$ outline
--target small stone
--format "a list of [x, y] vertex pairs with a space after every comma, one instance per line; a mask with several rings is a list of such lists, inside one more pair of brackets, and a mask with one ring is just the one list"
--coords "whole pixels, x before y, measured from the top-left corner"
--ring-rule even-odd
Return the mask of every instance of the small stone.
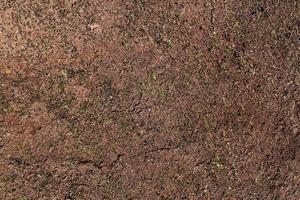
[[60, 71], [61, 74], [64, 78], [65, 79], [67, 80], [68, 78], [67, 70], [63, 69]]
[[7, 75], [11, 74], [12, 70], [8, 68], [5, 69], [5, 74]]
[[101, 26], [98, 24], [90, 24], [89, 27], [92, 31], [93, 30], [99, 28]]

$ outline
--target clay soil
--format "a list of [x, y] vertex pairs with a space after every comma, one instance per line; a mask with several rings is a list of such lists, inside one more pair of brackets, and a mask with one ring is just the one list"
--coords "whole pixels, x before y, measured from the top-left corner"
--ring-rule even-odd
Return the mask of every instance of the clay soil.
[[102, 199], [125, 200], [135, 199], [148, 200], [222, 200], [259, 199], [274, 200], [300, 200], [300, 128], [299, 1], [291, 0], [109, 0], [0, 0], [0, 200], [98, 200]]

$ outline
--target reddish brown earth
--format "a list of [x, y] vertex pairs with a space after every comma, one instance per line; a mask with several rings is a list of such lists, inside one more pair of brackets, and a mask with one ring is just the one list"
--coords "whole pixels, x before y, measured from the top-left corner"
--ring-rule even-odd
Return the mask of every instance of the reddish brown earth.
[[295, 0], [98, 0], [0, 0], [0, 199], [35, 200], [85, 199], [89, 200], [108, 199], [180, 199], [203, 200], [235, 199], [300, 200], [300, 123], [299, 2]]

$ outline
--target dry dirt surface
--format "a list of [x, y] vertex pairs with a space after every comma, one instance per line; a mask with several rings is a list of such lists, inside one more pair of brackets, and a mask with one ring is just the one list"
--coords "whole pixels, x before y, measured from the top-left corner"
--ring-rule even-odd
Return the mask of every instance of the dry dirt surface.
[[245, 200], [300, 200], [300, 116], [299, 1], [295, 0], [0, 0], [0, 200], [100, 200], [104, 199], [123, 200]]

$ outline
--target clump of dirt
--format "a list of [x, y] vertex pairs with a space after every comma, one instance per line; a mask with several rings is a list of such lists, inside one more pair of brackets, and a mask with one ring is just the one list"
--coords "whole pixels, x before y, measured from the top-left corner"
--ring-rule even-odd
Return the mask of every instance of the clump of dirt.
[[196, 1], [192, 0], [132, 0], [128, 1], [58, 0], [0, 0], [0, 199], [203, 199], [300, 199], [299, 183], [300, 104], [299, 31], [299, 6], [297, 1], [257, 0], [253, 1], [213, 0]]

